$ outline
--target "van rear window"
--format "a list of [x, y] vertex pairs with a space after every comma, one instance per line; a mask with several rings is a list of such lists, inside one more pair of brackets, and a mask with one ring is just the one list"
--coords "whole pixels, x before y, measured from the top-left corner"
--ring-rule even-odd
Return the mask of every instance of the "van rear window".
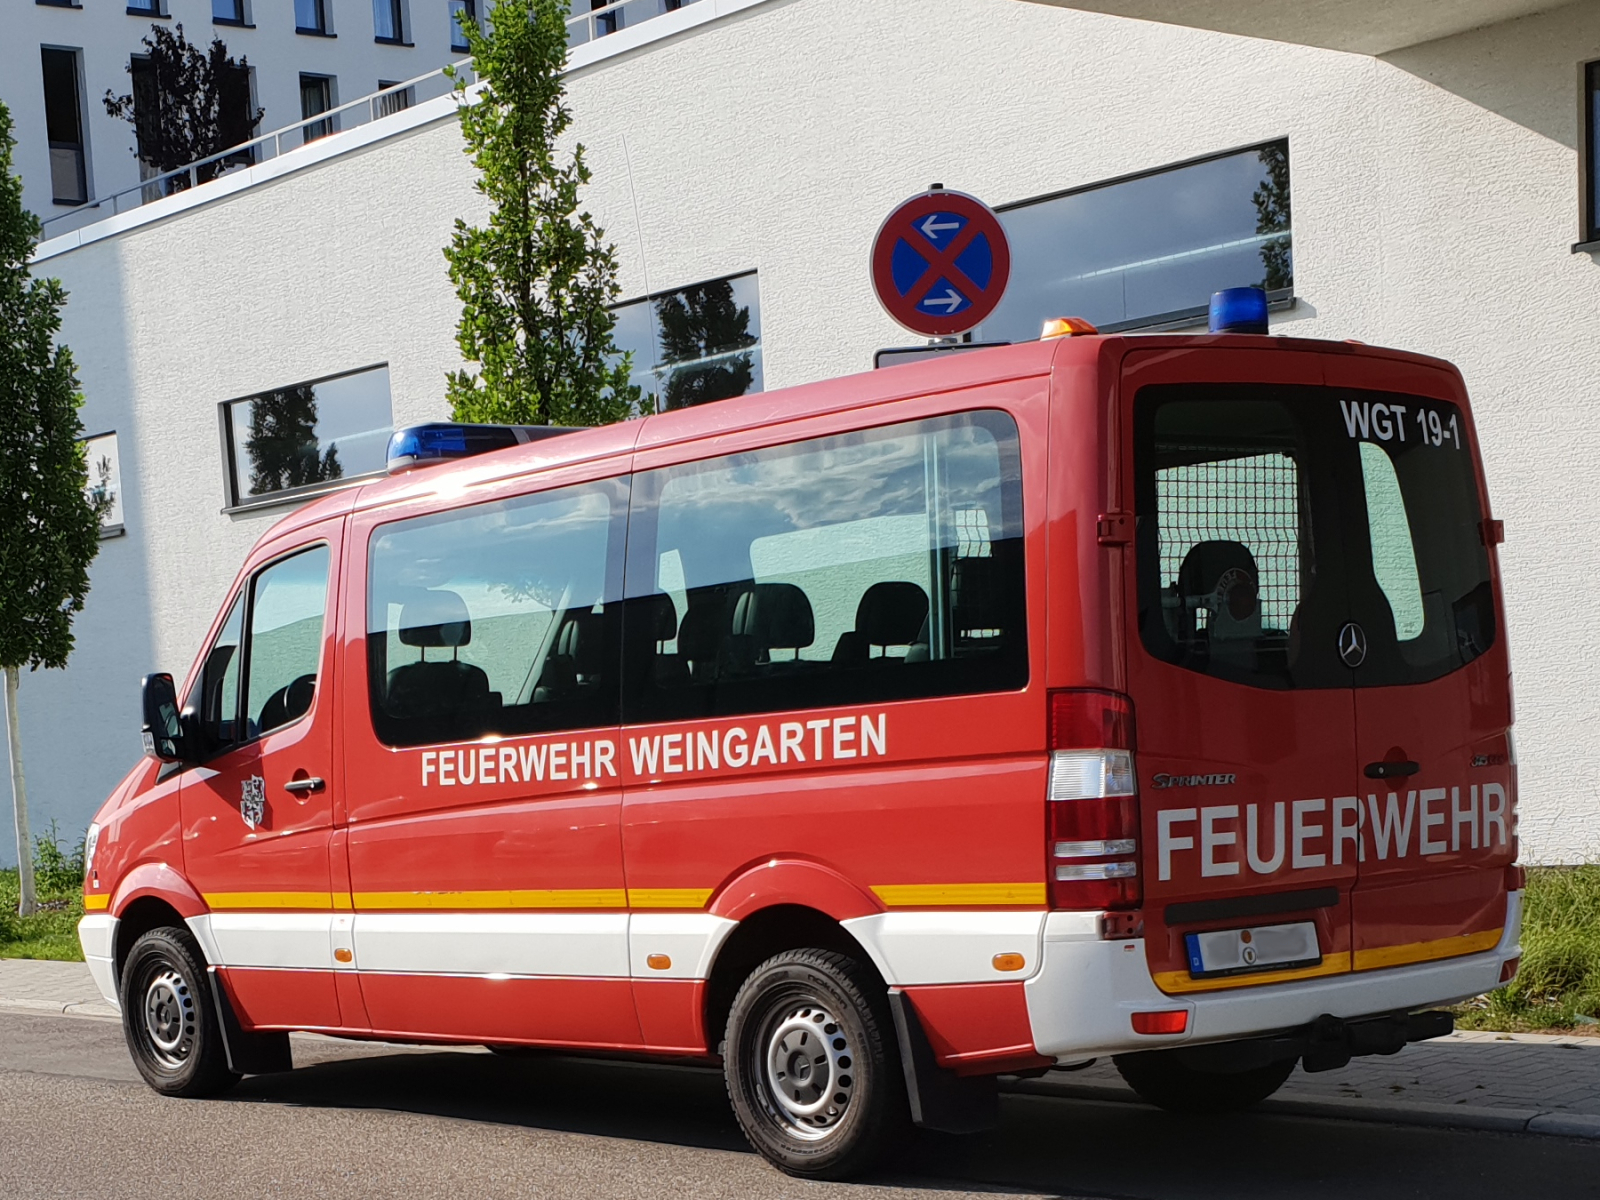
[[[1249, 385], [1160, 385], [1141, 389], [1135, 404], [1139, 616], [1142, 642], [1157, 658], [1209, 675], [1269, 688], [1379, 686], [1423, 682], [1447, 674], [1488, 650], [1496, 635], [1492, 587], [1480, 527], [1483, 512], [1461, 412], [1451, 403], [1413, 396], [1322, 388]], [[1341, 655], [1340, 633], [1353, 623], [1364, 637], [1365, 656]]]

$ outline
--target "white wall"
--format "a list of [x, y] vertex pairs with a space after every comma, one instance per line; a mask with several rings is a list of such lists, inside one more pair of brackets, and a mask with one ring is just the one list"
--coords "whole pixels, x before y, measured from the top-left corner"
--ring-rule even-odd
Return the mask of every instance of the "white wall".
[[31, 0], [4, 0], [6, 38], [0, 42], [0, 98], [11, 110], [19, 147], [14, 164], [25, 182], [24, 203], [44, 220], [73, 211], [70, 206], [54, 205], [50, 185], [40, 54], [41, 46], [81, 49], [91, 197], [104, 196], [140, 182], [132, 125], [108, 116], [102, 100], [108, 88], [120, 96], [132, 91], [127, 69], [130, 55], [146, 53], [140, 42], [154, 24], [184, 27], [184, 37], [204, 50], [219, 36], [233, 57], [247, 59], [254, 72], [258, 107], [265, 110], [258, 133], [281, 128], [301, 120], [299, 73], [335, 76], [336, 105], [376, 92], [380, 80], [405, 81], [463, 57], [451, 49], [446, 0], [406, 0], [412, 18], [411, 47], [375, 43], [372, 0], [327, 0], [334, 38], [296, 34], [293, 0], [246, 0], [253, 28], [213, 23], [211, 0], [163, 0], [169, 20], [128, 14], [126, 0], [82, 0], [79, 9], [38, 4]]
[[[867, 282], [868, 243], [889, 208], [935, 179], [999, 204], [1286, 135], [1291, 144], [1298, 307], [1278, 328], [1440, 354], [1460, 364], [1475, 397], [1496, 515], [1507, 519], [1507, 596], [1518, 696], [1525, 844], [1532, 859], [1566, 862], [1600, 851], [1600, 805], [1586, 781], [1600, 773], [1600, 657], [1589, 629], [1600, 627], [1600, 552], [1584, 534], [1600, 520], [1597, 314], [1600, 272], [1588, 256], [1574, 256], [1575, 170], [1572, 141], [1524, 114], [1572, 88], [1577, 58], [1600, 55], [1600, 11], [1588, 4], [1419, 48], [1403, 63], [1000, 0], [941, 0], [936, 23], [920, 0], [776, 0], [574, 72], [569, 92], [596, 179], [588, 201], [617, 246], [629, 296], [758, 268], [766, 381], [773, 388], [867, 368], [873, 349], [908, 340], [878, 308]], [[482, 215], [452, 118], [43, 261], [73, 292], [64, 332], [83, 366], [87, 427], [121, 429], [130, 536], [106, 546], [69, 672], [24, 681], [24, 726], [37, 810], [77, 830], [136, 751], [135, 679], [144, 669], [184, 670], [245, 549], [272, 518], [224, 516], [216, 404], [248, 392], [379, 361], [390, 363], [398, 422], [440, 416], [457, 312], [440, 253], [455, 217]], [[1487, 53], [1497, 73], [1492, 94], [1471, 97], [1422, 75], [1485, 77]]]

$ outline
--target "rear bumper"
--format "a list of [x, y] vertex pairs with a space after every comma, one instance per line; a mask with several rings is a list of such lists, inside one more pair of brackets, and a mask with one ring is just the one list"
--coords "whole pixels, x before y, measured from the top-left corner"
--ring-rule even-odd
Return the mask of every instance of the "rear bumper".
[[[1143, 940], [1100, 941], [1098, 913], [1050, 913], [1045, 921], [1041, 967], [1024, 988], [1035, 1048], [1043, 1056], [1067, 1062], [1106, 1054], [1243, 1039], [1304, 1026], [1325, 1015], [1346, 1019], [1411, 1011], [1458, 1002], [1496, 988], [1504, 962], [1520, 956], [1521, 892], [1508, 895], [1507, 919], [1499, 943], [1490, 951], [1422, 964], [1195, 995], [1175, 996], [1161, 992], [1150, 977]], [[1132, 1013], [1180, 1011], [1189, 1013], [1186, 1032], [1174, 1035], [1140, 1035], [1132, 1032]]]

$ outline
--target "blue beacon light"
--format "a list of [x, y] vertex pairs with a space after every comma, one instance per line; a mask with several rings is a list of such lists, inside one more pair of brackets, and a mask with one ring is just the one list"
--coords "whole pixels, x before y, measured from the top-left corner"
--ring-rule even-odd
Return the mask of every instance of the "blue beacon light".
[[1211, 297], [1209, 315], [1209, 331], [1213, 333], [1241, 333], [1268, 334], [1268, 304], [1266, 292], [1258, 287], [1236, 287], [1215, 292]]
[[545, 439], [574, 431], [574, 427], [489, 425], [436, 422], [410, 426], [396, 430], [389, 441], [386, 457], [387, 468], [390, 474], [433, 463], [460, 459]]

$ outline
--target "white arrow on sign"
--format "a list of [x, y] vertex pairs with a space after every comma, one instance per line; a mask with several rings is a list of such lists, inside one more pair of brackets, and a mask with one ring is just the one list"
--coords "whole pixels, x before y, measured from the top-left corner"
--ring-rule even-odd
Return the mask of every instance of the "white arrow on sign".
[[940, 297], [927, 296], [921, 302], [920, 307], [931, 307], [942, 305], [946, 306], [946, 315], [950, 315], [964, 303], [964, 297], [948, 286], [945, 295]]
[[937, 221], [937, 214], [930, 214], [919, 227], [927, 238], [935, 243], [938, 239], [937, 235], [939, 231], [960, 229], [960, 221], [942, 222]]

